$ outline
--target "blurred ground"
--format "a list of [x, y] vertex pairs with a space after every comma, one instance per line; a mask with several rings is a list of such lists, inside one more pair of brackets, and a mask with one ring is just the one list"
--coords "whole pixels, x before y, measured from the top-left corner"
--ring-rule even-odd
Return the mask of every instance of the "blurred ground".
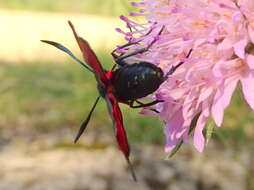
[[[88, 140], [90, 135], [86, 135], [86, 141], [81, 141], [79, 149], [73, 149], [72, 145], [66, 146], [61, 146], [57, 145], [60, 139], [56, 140], [50, 138], [54, 136], [40, 136], [35, 142], [26, 143], [20, 139], [18, 144], [9, 144], [8, 148], [4, 148], [0, 153], [0, 189], [3, 190], [127, 190], [131, 189], [146, 190], [194, 190], [198, 189], [203, 190], [241, 190], [246, 188], [247, 166], [250, 164], [248, 158], [248, 152], [242, 151], [239, 157], [228, 151], [217, 149], [211, 143], [206, 152], [197, 154], [198, 153], [189, 146], [185, 146], [173, 159], [168, 160], [164, 160], [164, 155], [160, 146], [144, 145], [139, 144], [138, 148], [134, 146], [131, 157], [138, 179], [138, 184], [132, 180], [124, 159], [121, 153], [106, 142], [104, 147], [97, 147], [88, 146]], [[63, 136], [64, 139], [69, 137]]]

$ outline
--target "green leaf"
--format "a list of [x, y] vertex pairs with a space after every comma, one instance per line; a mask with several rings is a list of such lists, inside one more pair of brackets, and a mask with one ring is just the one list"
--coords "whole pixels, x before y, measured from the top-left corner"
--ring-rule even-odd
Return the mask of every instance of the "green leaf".
[[174, 156], [178, 151], [182, 145], [183, 143], [183, 141], [181, 141], [181, 142], [177, 144], [173, 150], [166, 156], [166, 160], [168, 160]]
[[206, 144], [208, 144], [209, 140], [210, 140], [213, 133], [215, 127], [215, 123], [212, 121], [211, 121], [206, 128], [206, 135], [205, 133], [206, 140]]

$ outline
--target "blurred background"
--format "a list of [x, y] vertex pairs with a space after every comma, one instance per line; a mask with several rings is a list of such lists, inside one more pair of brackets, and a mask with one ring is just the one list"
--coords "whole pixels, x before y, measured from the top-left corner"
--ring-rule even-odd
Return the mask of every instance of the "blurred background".
[[98, 94], [93, 76], [58, 50], [40, 42], [41, 39], [57, 41], [68, 47], [79, 57], [81, 56], [71, 31], [67, 23], [67, 19], [72, 21], [80, 35], [89, 41], [105, 68], [110, 68], [113, 63], [110, 53], [118, 44], [124, 43], [122, 36], [116, 32], [115, 27], [125, 27], [118, 17], [127, 14], [134, 9], [129, 6], [129, 0], [53, 0], [0, 0], [0, 82], [0, 190], [123, 190], [127, 189], [152, 190], [227, 190], [254, 189], [254, 132], [253, 127], [254, 115], [243, 100], [240, 88], [236, 91], [231, 106], [227, 109], [223, 125], [220, 129], [216, 129], [204, 153], [198, 153], [191, 144], [184, 144], [178, 153], [167, 161], [164, 151], [163, 123], [150, 116], [139, 115], [138, 111], [121, 104], [125, 126], [132, 149], [131, 158], [139, 180], [138, 184], [132, 181], [125, 160], [116, 145], [111, 123], [104, 102], [100, 101], [85, 133], [81, 138], [78, 144], [72, 144], [81, 122], [85, 118]]

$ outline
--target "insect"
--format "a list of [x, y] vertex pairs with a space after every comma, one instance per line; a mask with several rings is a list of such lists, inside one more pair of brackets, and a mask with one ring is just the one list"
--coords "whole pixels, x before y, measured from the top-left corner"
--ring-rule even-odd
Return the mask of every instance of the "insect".
[[[116, 63], [111, 70], [107, 71], [104, 70], [95, 54], [87, 41], [80, 37], [78, 35], [72, 23], [68, 21], [69, 24], [87, 65], [80, 60], [68, 49], [62, 45], [56, 42], [45, 40], [40, 40], [43, 42], [51, 45], [65, 52], [89, 71], [93, 73], [97, 82], [97, 87], [99, 94], [86, 119], [82, 123], [74, 142], [77, 142], [89, 123], [91, 116], [101, 96], [106, 102], [107, 108], [112, 120], [115, 131], [115, 135], [119, 148], [123, 153], [129, 166], [133, 178], [136, 182], [136, 176], [130, 161], [129, 159], [130, 151], [126, 133], [123, 124], [123, 119], [121, 111], [118, 104], [120, 102], [128, 105], [133, 108], [147, 107], [163, 101], [157, 100], [145, 104], [137, 100], [138, 99], [146, 96], [156, 91], [159, 87], [178, 67], [185, 62], [181, 62], [171, 68], [169, 72], [165, 75], [161, 69], [153, 64], [148, 62], [142, 62], [131, 64], [126, 64], [125, 59], [134, 55], [148, 51], [151, 46], [156, 42], [155, 38], [148, 47], [138, 50], [127, 55], [123, 54], [119, 56], [113, 50], [112, 55]], [[127, 47], [132, 44], [129, 43], [119, 48]], [[158, 34], [160, 35], [163, 30], [163, 27]], [[119, 68], [115, 68], [117, 64]], [[187, 58], [190, 54], [190, 51], [187, 56]], [[139, 105], [134, 105], [135, 102]]]

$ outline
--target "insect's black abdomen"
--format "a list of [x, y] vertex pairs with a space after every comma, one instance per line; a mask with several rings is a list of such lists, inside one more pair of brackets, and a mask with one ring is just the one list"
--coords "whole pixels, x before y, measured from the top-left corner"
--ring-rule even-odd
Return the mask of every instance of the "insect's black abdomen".
[[119, 68], [113, 72], [112, 81], [114, 88], [115, 86], [116, 94], [117, 98], [121, 101], [133, 100], [144, 97], [154, 92], [158, 89], [160, 85], [163, 81], [163, 71], [158, 67], [150, 63], [146, 62], [140, 62], [142, 63], [137, 63], [129, 65], [125, 65], [125, 66]]

